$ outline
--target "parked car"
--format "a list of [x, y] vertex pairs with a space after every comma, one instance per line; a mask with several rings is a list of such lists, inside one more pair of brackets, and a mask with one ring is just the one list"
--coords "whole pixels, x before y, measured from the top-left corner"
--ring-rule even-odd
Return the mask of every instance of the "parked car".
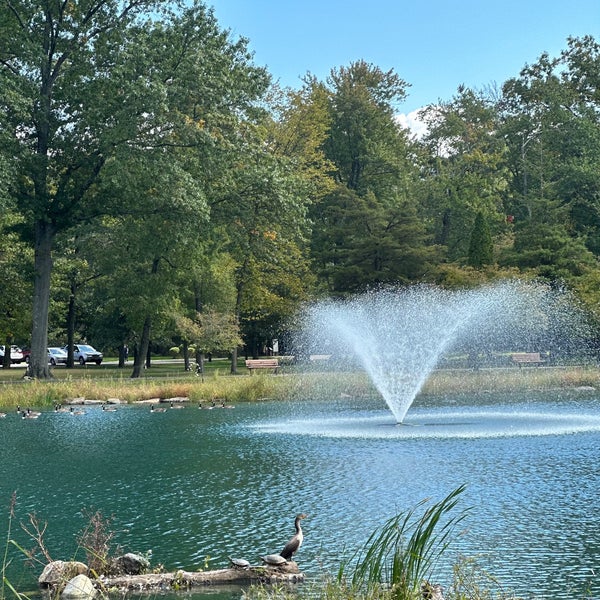
[[[54, 366], [58, 364], [66, 364], [67, 360], [67, 354], [62, 348], [54, 347], [48, 347], [47, 350], [48, 363]], [[22, 351], [24, 358], [24, 360], [28, 365], [30, 362], [31, 349], [23, 349]]]
[[[24, 357], [22, 351], [16, 345], [12, 345], [10, 349], [10, 357], [11, 363], [16, 364], [20, 363], [24, 361]], [[3, 344], [0, 348], [0, 363], [2, 363], [4, 359], [5, 353], [5, 347]]]
[[51, 365], [55, 366], [58, 364], [66, 364], [68, 356], [66, 351], [61, 348], [57, 347], [48, 347], [48, 360]]
[[[77, 344], [73, 346], [74, 356], [74, 360], [78, 362], [82, 365], [86, 364], [88, 362], [93, 362], [100, 366], [103, 359], [103, 354], [92, 347], [92, 346], [84, 344]], [[64, 347], [63, 349], [66, 353], [68, 351], [68, 347]]]

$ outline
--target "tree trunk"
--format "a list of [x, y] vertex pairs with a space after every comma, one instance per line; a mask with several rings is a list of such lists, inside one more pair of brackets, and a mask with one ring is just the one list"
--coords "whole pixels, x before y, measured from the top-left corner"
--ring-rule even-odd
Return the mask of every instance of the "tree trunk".
[[237, 372], [238, 351], [237, 347], [232, 351], [231, 356], [231, 371], [230, 369], [231, 374], [236, 374]]
[[[237, 289], [235, 309], [235, 314], [238, 324], [240, 319], [242, 300], [244, 287], [244, 277], [241, 275], [236, 285]], [[233, 348], [231, 355], [231, 368], [230, 370], [231, 374], [237, 374], [238, 348]], [[242, 272], [245, 272], [247, 265], [247, 259], [242, 268]]]
[[70, 286], [70, 292], [67, 316], [67, 361], [66, 365], [69, 369], [74, 367], [74, 354], [73, 350], [75, 326], [75, 311], [77, 287], [73, 281]]
[[126, 362], [128, 358], [128, 351], [129, 353], [128, 347], [126, 343], [122, 343], [120, 347], [119, 346], [119, 351], [118, 368], [124, 368]]
[[2, 364], [3, 368], [10, 368], [11, 364], [11, 351], [12, 337], [9, 335], [7, 335], [4, 344], [5, 350]]
[[143, 363], [145, 361], [149, 346], [151, 323], [151, 317], [146, 317], [143, 327], [142, 333], [139, 344], [138, 351], [135, 353], [133, 370], [131, 378], [139, 378], [141, 375]]
[[186, 372], [191, 370], [190, 367], [189, 345], [189, 343], [185, 339], [182, 343], [183, 348], [184, 368]]
[[196, 349], [196, 358], [197, 370], [197, 374], [201, 374], [202, 382], [204, 382], [204, 355], [202, 351], [198, 349]]
[[35, 269], [34, 278], [33, 306], [32, 315], [32, 339], [29, 372], [30, 376], [37, 379], [50, 379], [51, 375], [47, 357], [48, 327], [48, 319], [50, 288], [50, 282], [52, 267], [52, 256], [51, 252], [55, 234], [54, 226], [42, 220], [35, 223], [35, 236], [34, 249], [35, 253], [34, 264]]

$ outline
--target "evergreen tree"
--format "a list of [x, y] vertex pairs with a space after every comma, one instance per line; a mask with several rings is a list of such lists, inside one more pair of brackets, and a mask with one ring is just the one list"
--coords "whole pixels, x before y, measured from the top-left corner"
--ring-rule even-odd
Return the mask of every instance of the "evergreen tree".
[[493, 263], [493, 245], [492, 238], [489, 226], [482, 212], [478, 212], [472, 229], [469, 246], [468, 261], [469, 266], [476, 268], [480, 268]]

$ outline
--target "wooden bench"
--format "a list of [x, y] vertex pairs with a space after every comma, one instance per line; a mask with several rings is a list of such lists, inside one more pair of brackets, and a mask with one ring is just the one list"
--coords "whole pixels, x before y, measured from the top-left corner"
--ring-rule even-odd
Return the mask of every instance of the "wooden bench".
[[251, 372], [257, 369], [271, 369], [276, 373], [279, 367], [279, 362], [277, 358], [273, 358], [271, 359], [247, 359], [245, 362], [246, 366]]
[[539, 351], [532, 353], [513, 353], [511, 358], [513, 362], [517, 364], [520, 368], [524, 365], [533, 365], [538, 366], [546, 361], [541, 358]]

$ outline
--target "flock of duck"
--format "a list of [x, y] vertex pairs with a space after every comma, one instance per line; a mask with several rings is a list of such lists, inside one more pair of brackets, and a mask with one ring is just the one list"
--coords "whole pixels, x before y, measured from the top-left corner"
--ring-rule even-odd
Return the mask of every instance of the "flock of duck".
[[[66, 407], [61, 404], [54, 404], [54, 412], [59, 413], [68, 413], [74, 416], [85, 415], [86, 411], [79, 407], [72, 406]], [[38, 411], [34, 411], [29, 408], [24, 409], [18, 405], [16, 411], [19, 416], [23, 419], [37, 419], [42, 413]], [[219, 403], [213, 400], [210, 404], [206, 405], [202, 403], [198, 403], [198, 409], [211, 410], [217, 408], [233, 409], [235, 405], [226, 404], [224, 400]], [[150, 406], [150, 413], [162, 413], [172, 409], [183, 409], [187, 407], [184, 404], [171, 402], [169, 408], [163, 407], [156, 407], [153, 405]], [[101, 403], [101, 410], [105, 412], [116, 412], [118, 408], [108, 403]], [[0, 412], [0, 418], [5, 418], [8, 414], [4, 412]]]

